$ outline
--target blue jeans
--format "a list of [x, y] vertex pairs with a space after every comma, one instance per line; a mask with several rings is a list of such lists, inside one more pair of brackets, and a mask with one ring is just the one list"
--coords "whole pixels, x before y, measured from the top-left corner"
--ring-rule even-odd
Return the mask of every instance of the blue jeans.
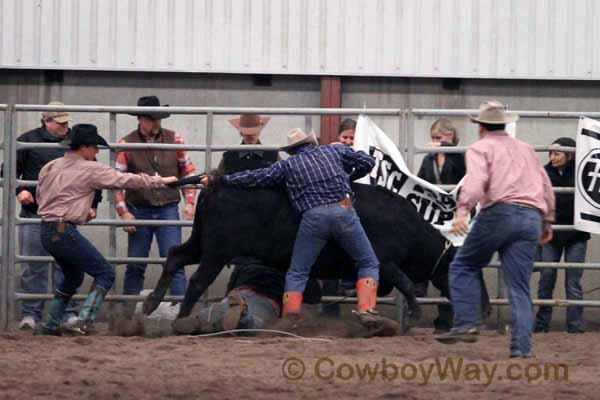
[[348, 209], [339, 205], [318, 206], [303, 213], [302, 218], [294, 246], [291, 264], [286, 276], [285, 290], [303, 292], [311, 270], [317, 258], [329, 239], [334, 239], [349, 255], [355, 263], [358, 274], [358, 279], [369, 278], [379, 281], [379, 262], [354, 209]]
[[541, 235], [542, 219], [540, 212], [534, 209], [514, 204], [499, 203], [482, 211], [475, 221], [462, 247], [460, 247], [450, 267], [450, 282], [451, 300], [454, 312], [454, 329], [460, 330], [480, 325], [481, 309], [481, 290], [479, 276], [481, 269], [487, 265], [496, 251], [499, 253], [512, 312], [512, 331], [510, 348], [512, 352], [520, 352], [525, 355], [531, 351], [531, 337], [533, 317], [529, 283], [538, 241]]
[[[28, 262], [23, 264], [23, 268], [21, 278], [21, 288], [24, 293], [31, 294], [44, 294], [48, 293], [48, 279], [49, 267], [52, 268], [52, 278], [53, 290], [60, 285], [63, 279], [63, 275], [60, 268], [56, 263], [52, 262], [50, 266], [45, 262]], [[21, 225], [19, 232], [19, 238], [21, 250], [21, 254], [25, 256], [51, 256], [44, 248], [41, 241], [41, 226], [37, 224], [33, 225]], [[27, 300], [22, 302], [22, 317], [31, 316], [37, 321], [41, 321], [44, 304], [44, 300]], [[77, 302], [71, 301], [66, 310], [64, 316], [65, 320], [78, 314], [77, 310], [78, 306]], [[27, 218], [39, 218], [35, 213], [23, 216]]]
[[[153, 239], [155, 233], [158, 244], [160, 257], [166, 257], [170, 248], [181, 244], [182, 236], [180, 226], [136, 226], [136, 232], [128, 235], [128, 257], [148, 257]], [[134, 215], [136, 219], [145, 220], [179, 220], [179, 212], [177, 202], [163, 207], [155, 207], [141, 208], [129, 206], [129, 211]], [[144, 277], [147, 264], [127, 264], [124, 281], [124, 294], [129, 295], [138, 295], [144, 287]], [[182, 268], [175, 273], [170, 288], [171, 295], [184, 295], [186, 286], [186, 281], [185, 270]]]
[[[565, 246], [558, 246], [551, 243], [544, 245], [542, 249], [542, 261], [547, 262], [559, 262], [564, 251], [564, 258], [567, 263], [572, 262], [581, 263], [585, 261], [587, 246], [587, 241], [581, 242], [575, 242]], [[582, 300], [583, 296], [581, 282], [581, 278], [583, 273], [583, 269], [571, 269], [567, 268], [565, 271], [565, 288], [567, 300]], [[557, 269], [541, 269], [540, 278], [538, 289], [538, 299], [552, 299], [557, 277]], [[577, 331], [583, 329], [583, 323], [582, 318], [583, 310], [583, 306], [569, 306], [567, 309], [567, 327], [568, 331]], [[536, 326], [546, 330], [549, 326], [551, 321], [553, 308], [549, 306], [540, 306], [536, 319]]]
[[41, 237], [43, 246], [55, 259], [61, 268], [64, 276], [63, 280], [57, 287], [55, 291], [67, 296], [74, 295], [84, 279], [84, 272], [94, 277], [94, 285], [108, 292], [111, 288], [115, 279], [115, 274], [113, 266], [109, 264], [99, 251], [94, 247], [90, 241], [81, 234], [75, 225], [67, 223], [62, 233], [56, 223], [42, 222]]
[[[247, 309], [245, 313], [240, 320], [239, 329], [262, 329], [268, 326], [272, 322], [278, 318], [279, 314], [279, 308], [274, 306], [274, 302], [267, 297], [257, 293], [251, 289], [247, 288], [236, 288], [231, 291], [237, 291], [246, 303]], [[222, 319], [230, 307], [227, 296], [223, 300], [208, 307], [200, 309], [200, 319], [211, 322], [213, 326], [220, 326]]]

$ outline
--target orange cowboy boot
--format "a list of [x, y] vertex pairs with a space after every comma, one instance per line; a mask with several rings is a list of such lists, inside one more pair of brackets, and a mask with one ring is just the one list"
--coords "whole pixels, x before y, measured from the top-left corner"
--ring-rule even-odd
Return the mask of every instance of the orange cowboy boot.
[[368, 329], [371, 336], [393, 336], [399, 332], [399, 324], [393, 320], [380, 316], [375, 309], [377, 298], [377, 291], [378, 283], [372, 278], [361, 278], [356, 284], [358, 303], [358, 311], [354, 311], [358, 317], [359, 321], [364, 327]]

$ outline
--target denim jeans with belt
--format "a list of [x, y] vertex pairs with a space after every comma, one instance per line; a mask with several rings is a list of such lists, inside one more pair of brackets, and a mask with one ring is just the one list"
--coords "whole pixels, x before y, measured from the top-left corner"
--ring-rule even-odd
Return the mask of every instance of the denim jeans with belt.
[[[153, 239], [153, 235], [156, 235], [160, 257], [166, 257], [170, 248], [181, 244], [182, 236], [180, 226], [136, 226], [136, 232], [128, 234], [128, 257], [148, 257]], [[177, 202], [161, 207], [144, 207], [146, 208], [128, 206], [131, 213], [139, 220], [179, 220], [179, 211]], [[127, 264], [124, 281], [124, 294], [129, 295], [137, 295], [143, 290], [146, 264]], [[170, 289], [171, 295], [184, 295], [186, 286], [186, 281], [185, 270], [182, 268], [175, 273]]]
[[[547, 262], [559, 262], [564, 251], [564, 258], [566, 263], [572, 262], [579, 263], [585, 262], [587, 246], [587, 241], [577, 241], [563, 246], [550, 243], [543, 246], [542, 251], [542, 261]], [[565, 290], [567, 299], [572, 300], [583, 300], [583, 295], [581, 281], [583, 270], [566, 268], [565, 271]], [[538, 299], [552, 299], [557, 277], [557, 269], [542, 269], [540, 273], [540, 278], [538, 288]], [[583, 310], [583, 306], [569, 306], [567, 309], [567, 330], [570, 332], [577, 332], [583, 330], [583, 322], [582, 318]], [[547, 331], [551, 321], [553, 308], [549, 306], [540, 306], [536, 318], [536, 327]]]
[[499, 252], [506, 287], [507, 287], [512, 316], [512, 331], [510, 347], [511, 352], [519, 352], [526, 354], [531, 352], [531, 337], [533, 321], [532, 304], [530, 293], [530, 281], [537, 245], [541, 235], [542, 217], [538, 210], [516, 204], [499, 203], [481, 211], [474, 223], [463, 245], [459, 249], [450, 267], [450, 279], [451, 300], [454, 312], [454, 329], [464, 329], [478, 326], [481, 321], [481, 290], [479, 276], [480, 270], [488, 264], [495, 251]]
[[320, 253], [330, 239], [334, 239], [342, 249], [346, 251], [355, 263], [358, 274], [358, 279], [369, 278], [379, 281], [379, 262], [368, 239], [358, 216], [353, 208], [347, 208], [340, 205], [325, 205], [315, 207], [303, 213], [302, 218], [294, 246], [291, 264], [286, 276], [285, 290], [303, 292], [306, 286], [311, 269]]
[[[24, 293], [31, 294], [46, 294], [48, 290], [48, 277], [50, 268], [52, 272], [52, 278], [53, 290], [60, 285], [63, 279], [63, 275], [59, 266], [54, 262], [49, 263], [45, 262], [27, 262], [22, 264], [23, 268], [21, 278], [21, 289]], [[42, 245], [41, 236], [41, 226], [37, 224], [20, 225], [19, 234], [21, 254], [25, 256], [51, 256]], [[37, 321], [42, 320], [42, 313], [44, 306], [44, 300], [27, 300], [22, 302], [22, 317], [31, 316]], [[64, 314], [64, 320], [77, 315], [78, 302], [71, 301]], [[24, 213], [23, 218], [39, 218], [35, 213]]]
[[108, 292], [113, 285], [115, 278], [114, 268], [93, 245], [90, 241], [81, 234], [74, 224], [65, 223], [63, 229], [55, 222], [42, 222], [41, 229], [41, 237], [43, 246], [55, 259], [61, 268], [65, 277], [55, 290], [64, 295], [70, 296], [74, 295], [84, 279], [84, 272], [94, 277], [94, 284]]

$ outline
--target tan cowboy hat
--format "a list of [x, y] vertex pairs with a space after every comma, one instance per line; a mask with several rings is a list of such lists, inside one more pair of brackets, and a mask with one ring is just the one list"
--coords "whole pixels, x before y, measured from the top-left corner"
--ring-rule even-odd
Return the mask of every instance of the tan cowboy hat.
[[243, 114], [238, 118], [232, 119], [228, 121], [242, 134], [254, 135], [260, 133], [269, 121], [271, 117], [262, 117], [258, 115], [254, 114]]
[[[45, 118], [50, 118], [57, 122], [57, 123], [62, 124], [70, 121], [70, 115], [68, 112], [64, 111], [46, 111], [42, 113], [42, 117]], [[48, 103], [49, 106], [63, 106], [65, 105], [61, 102], [55, 101]]]
[[287, 137], [287, 144], [281, 147], [281, 150], [286, 152], [300, 145], [305, 144], [309, 144], [318, 145], [318, 142], [316, 136], [313, 131], [307, 135], [303, 130], [299, 128], [295, 128], [288, 132]]
[[519, 119], [518, 115], [507, 111], [507, 106], [501, 102], [496, 100], [492, 100], [484, 102], [480, 105], [479, 114], [478, 116], [471, 116], [470, 120], [475, 123], [494, 124], [506, 124], [515, 122]]

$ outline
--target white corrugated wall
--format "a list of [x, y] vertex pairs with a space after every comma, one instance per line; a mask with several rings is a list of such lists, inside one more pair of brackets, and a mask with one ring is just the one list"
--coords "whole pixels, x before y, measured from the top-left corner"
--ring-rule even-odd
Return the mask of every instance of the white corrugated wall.
[[0, 0], [0, 68], [76, 69], [339, 75], [560, 79], [600, 79], [600, 23], [600, 1], [594, 0]]

